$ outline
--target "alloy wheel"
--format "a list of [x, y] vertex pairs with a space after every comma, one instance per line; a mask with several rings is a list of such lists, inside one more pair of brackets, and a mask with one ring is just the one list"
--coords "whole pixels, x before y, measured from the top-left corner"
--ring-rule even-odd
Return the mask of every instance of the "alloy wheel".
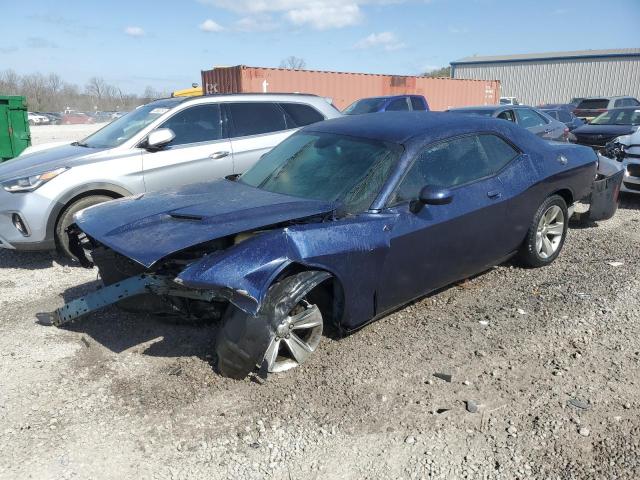
[[269, 372], [283, 372], [304, 363], [317, 348], [321, 340], [323, 328], [323, 317], [318, 307], [303, 300], [294, 307], [291, 312], [278, 322], [273, 336], [265, 354], [265, 358]]
[[552, 205], [542, 215], [538, 224], [536, 235], [536, 251], [541, 258], [546, 259], [554, 255], [560, 246], [563, 238], [564, 232], [565, 215], [560, 207], [556, 205]]

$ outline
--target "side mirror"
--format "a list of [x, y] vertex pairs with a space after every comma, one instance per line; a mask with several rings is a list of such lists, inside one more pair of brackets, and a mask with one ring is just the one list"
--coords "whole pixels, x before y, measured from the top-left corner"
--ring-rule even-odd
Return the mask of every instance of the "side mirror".
[[175, 137], [175, 133], [171, 129], [167, 128], [161, 128], [151, 132], [147, 137], [146, 148], [150, 150], [158, 150], [165, 146], [172, 141]]
[[419, 194], [419, 202], [424, 205], [442, 205], [451, 203], [453, 196], [450, 190], [442, 187], [430, 185], [425, 185], [421, 190]]

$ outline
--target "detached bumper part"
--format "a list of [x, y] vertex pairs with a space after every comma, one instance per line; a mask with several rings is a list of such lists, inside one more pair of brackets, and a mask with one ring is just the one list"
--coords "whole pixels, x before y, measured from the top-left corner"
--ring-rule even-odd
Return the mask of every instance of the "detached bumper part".
[[56, 326], [60, 326], [87, 315], [93, 312], [128, 298], [147, 293], [151, 293], [161, 296], [174, 296], [210, 302], [221, 297], [217, 292], [196, 290], [180, 288], [171, 277], [166, 276], [141, 274], [110, 285], [68, 303], [48, 315], [50, 323]]
[[588, 214], [588, 218], [593, 221], [607, 220], [613, 217], [617, 210], [618, 206], [618, 199], [621, 186], [624, 175], [624, 169], [608, 177], [594, 181], [589, 199], [590, 207]]

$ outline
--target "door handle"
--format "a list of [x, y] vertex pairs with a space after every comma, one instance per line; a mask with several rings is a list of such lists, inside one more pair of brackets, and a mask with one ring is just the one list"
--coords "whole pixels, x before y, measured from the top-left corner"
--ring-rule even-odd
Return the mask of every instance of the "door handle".
[[501, 192], [497, 190], [494, 190], [487, 192], [487, 196], [491, 199], [496, 199], [501, 197]]
[[220, 151], [218, 152], [213, 153], [208, 157], [211, 159], [218, 159], [223, 158], [229, 155], [229, 152], [227, 151]]

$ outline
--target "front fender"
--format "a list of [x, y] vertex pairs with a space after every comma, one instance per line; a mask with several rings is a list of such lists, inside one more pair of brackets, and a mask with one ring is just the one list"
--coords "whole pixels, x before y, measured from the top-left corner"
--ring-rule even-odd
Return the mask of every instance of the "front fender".
[[269, 287], [280, 272], [292, 262], [287, 229], [260, 233], [226, 250], [209, 255], [190, 265], [178, 275], [177, 281], [187, 287], [197, 289], [220, 289], [227, 298], [236, 306], [251, 315], [255, 315], [263, 301]]

